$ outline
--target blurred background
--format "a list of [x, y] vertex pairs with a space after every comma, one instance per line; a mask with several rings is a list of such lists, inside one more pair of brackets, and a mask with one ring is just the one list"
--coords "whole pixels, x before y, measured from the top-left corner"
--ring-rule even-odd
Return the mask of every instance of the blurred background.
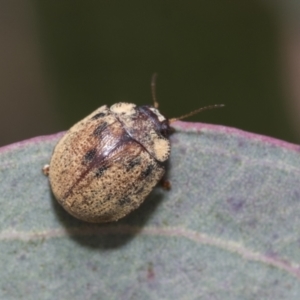
[[273, 137], [300, 144], [300, 2], [291, 0], [241, 0], [132, 1], [18, 0], [0, 0], [0, 146], [40, 135], [45, 135], [65, 130], [101, 105], [124, 101], [141, 104], [152, 104], [150, 80], [153, 73], [157, 71], [157, 95], [162, 113], [169, 117], [175, 117], [200, 107], [212, 104], [225, 104], [226, 108], [203, 112], [187, 120], [219, 124]]

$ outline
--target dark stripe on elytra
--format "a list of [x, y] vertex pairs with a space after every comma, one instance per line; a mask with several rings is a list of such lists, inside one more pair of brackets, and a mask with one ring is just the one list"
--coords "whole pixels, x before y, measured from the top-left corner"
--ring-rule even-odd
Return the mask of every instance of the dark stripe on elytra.
[[[97, 166], [98, 167], [99, 177], [103, 176], [104, 171], [110, 167], [108, 163], [108, 162], [104, 160], [114, 151], [121, 146], [126, 142], [133, 140], [127, 133], [124, 133], [117, 144], [109, 151], [105, 153], [105, 155], [101, 154], [96, 151], [94, 157], [85, 170], [74, 183], [65, 194], [63, 197], [64, 200], [70, 196], [75, 186], [79, 184], [86, 176], [89, 172]], [[88, 186], [91, 182], [91, 181], [86, 185]], [[101, 169], [103, 170], [99, 172], [100, 168]]]
[[125, 197], [124, 197], [118, 200], [119, 204], [122, 206], [126, 204], [129, 204], [131, 202], [131, 198], [127, 196]]
[[91, 120], [95, 120], [103, 117], [107, 114], [100, 112], [102, 113], [98, 113], [91, 118]]
[[136, 158], [136, 159], [131, 160], [126, 167], [126, 168], [127, 173], [128, 171], [133, 169], [134, 167], [139, 165], [141, 164], [141, 160], [140, 158]]
[[101, 132], [105, 130], [108, 124], [106, 123], [108, 122], [104, 122], [102, 123], [98, 126], [96, 128], [93, 132], [93, 135], [98, 136], [100, 136], [101, 133], [103, 133]]
[[89, 162], [91, 162], [94, 158], [96, 154], [96, 150], [97, 151], [94, 147], [94, 149], [92, 149], [87, 152], [86, 153], [84, 156], [84, 163]]
[[95, 174], [96, 177], [99, 178], [103, 175], [106, 170], [110, 168], [109, 167], [108, 165], [103, 165], [105, 166], [100, 166], [102, 167], [98, 168]]
[[141, 177], [144, 178], [148, 177], [152, 172], [154, 169], [154, 165], [150, 164], [150, 166], [149, 164], [145, 170], [141, 172]]

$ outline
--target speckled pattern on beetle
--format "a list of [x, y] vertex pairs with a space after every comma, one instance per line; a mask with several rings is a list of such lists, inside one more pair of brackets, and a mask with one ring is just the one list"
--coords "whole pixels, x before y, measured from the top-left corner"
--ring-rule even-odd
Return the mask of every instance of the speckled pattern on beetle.
[[170, 133], [169, 121], [153, 106], [139, 106], [129, 103], [116, 103], [109, 108], [106, 104], [99, 108], [91, 114], [73, 126], [56, 145], [49, 166], [45, 166], [44, 172], [49, 175], [50, 184], [53, 192], [59, 203], [71, 214], [79, 219], [90, 222], [106, 222], [115, 221], [125, 216], [138, 207], [155, 186], [162, 178], [165, 172], [165, 163], [170, 154], [170, 143], [168, 137]]

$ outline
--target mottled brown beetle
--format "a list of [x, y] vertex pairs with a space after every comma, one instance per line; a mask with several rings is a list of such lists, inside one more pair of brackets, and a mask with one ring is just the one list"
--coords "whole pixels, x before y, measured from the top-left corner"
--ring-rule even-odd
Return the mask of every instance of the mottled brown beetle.
[[222, 106], [217, 105], [201, 108], [181, 117], [168, 120], [158, 111], [158, 103], [155, 97], [155, 73], [151, 83], [154, 106], [137, 106], [131, 103], [118, 103], [111, 106], [104, 105], [76, 124], [68, 131], [58, 143], [55, 148], [49, 165], [44, 166], [43, 172], [49, 176], [50, 184], [54, 195], [63, 208], [77, 218], [89, 222], [105, 222], [116, 221], [137, 208], [162, 178], [165, 172], [165, 164], [170, 154], [170, 145], [169, 136], [171, 132], [170, 123], [207, 109]]

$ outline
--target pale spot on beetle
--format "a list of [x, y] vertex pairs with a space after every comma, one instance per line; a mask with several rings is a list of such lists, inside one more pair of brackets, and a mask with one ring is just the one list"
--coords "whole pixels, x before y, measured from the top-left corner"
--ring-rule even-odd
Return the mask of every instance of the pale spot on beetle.
[[104, 122], [98, 126], [93, 132], [93, 135], [98, 136], [102, 133], [107, 126], [107, 122]]
[[162, 162], [166, 160], [168, 158], [170, 149], [169, 141], [166, 139], [157, 138], [155, 139], [154, 140], [153, 146], [154, 150], [154, 154], [157, 160]]
[[130, 115], [135, 114], [135, 111], [136, 105], [131, 103], [119, 103], [112, 105], [111, 108], [110, 107], [111, 111], [117, 114]]
[[157, 117], [160, 123], [161, 122], [162, 122], [166, 120], [166, 118], [162, 115], [161, 114], [158, 110], [159, 109], [157, 109], [153, 107], [149, 107], [149, 111], [150, 109]]

